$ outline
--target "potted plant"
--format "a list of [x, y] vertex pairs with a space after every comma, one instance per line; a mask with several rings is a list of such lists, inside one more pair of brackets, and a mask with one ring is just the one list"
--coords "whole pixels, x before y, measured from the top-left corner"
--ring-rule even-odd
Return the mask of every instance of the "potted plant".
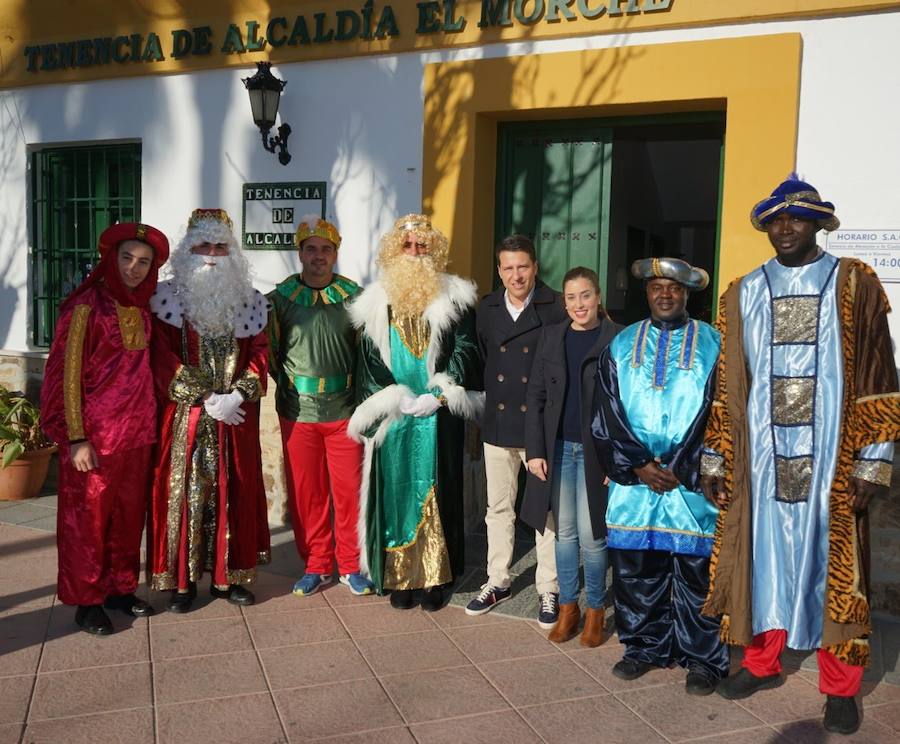
[[16, 500], [37, 496], [43, 486], [48, 470], [50, 459], [57, 448], [47, 439], [40, 426], [38, 408], [22, 394], [0, 386], [0, 500]]

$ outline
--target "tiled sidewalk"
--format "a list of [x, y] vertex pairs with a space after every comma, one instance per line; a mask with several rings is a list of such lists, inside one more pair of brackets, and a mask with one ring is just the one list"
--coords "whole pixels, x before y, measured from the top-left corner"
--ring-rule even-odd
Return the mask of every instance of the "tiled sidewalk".
[[[815, 672], [800, 667], [801, 657], [794, 657], [785, 685], [738, 704], [714, 696], [691, 699], [684, 694], [681, 670], [657, 670], [630, 684], [616, 679], [609, 671], [621, 654], [614, 637], [597, 650], [583, 650], [576, 641], [554, 647], [535, 623], [495, 613], [471, 619], [453, 605], [431, 615], [418, 610], [398, 612], [380, 598], [356, 598], [340, 585], [303, 600], [289, 595], [292, 576], [263, 571], [255, 588], [258, 604], [245, 610], [201, 595], [197, 610], [183, 616], [165, 613], [140, 621], [113, 614], [119, 633], [100, 639], [75, 631], [72, 609], [55, 602], [56, 539], [39, 514], [26, 525], [0, 524], [0, 742], [168, 742], [265, 744], [326, 739], [333, 742], [639, 742], [722, 741], [731, 744], [770, 742], [896, 742], [900, 736], [900, 686], [888, 684], [900, 646], [900, 633], [881, 634], [875, 645], [878, 657], [862, 693], [864, 724], [854, 737], [827, 737], [820, 725], [823, 697], [817, 692]], [[475, 571], [467, 579], [473, 590], [479, 580]]]

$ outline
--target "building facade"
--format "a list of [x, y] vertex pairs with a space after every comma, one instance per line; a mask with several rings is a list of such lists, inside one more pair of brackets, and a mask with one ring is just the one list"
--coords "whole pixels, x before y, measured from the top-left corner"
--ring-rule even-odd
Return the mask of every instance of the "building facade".
[[[896, 69], [900, 69], [900, 3], [862, 0], [483, 0], [214, 0], [105, 3], [100, 0], [6, 0], [0, 15], [0, 382], [35, 390], [60, 300], [89, 271], [98, 234], [115, 219], [141, 219], [179, 239], [193, 207], [223, 207], [236, 219], [263, 292], [299, 267], [288, 237], [304, 212], [319, 210], [344, 233], [338, 270], [364, 285], [374, 279], [378, 238], [399, 214], [424, 210], [451, 239], [451, 270], [475, 279], [485, 293], [494, 283], [492, 245], [513, 230], [535, 236], [545, 279], [557, 285], [567, 267], [580, 264], [597, 269], [612, 316], [628, 322], [644, 312], [643, 296], [627, 270], [636, 257], [676, 254], [707, 268], [714, 279], [711, 289], [692, 300], [692, 314], [711, 320], [717, 296], [731, 281], [771, 256], [769, 242], [749, 225], [749, 208], [794, 169], [837, 205], [842, 231], [822, 237], [823, 244], [841, 255], [857, 255], [875, 264], [895, 305], [900, 305], [900, 141], [897, 137]], [[264, 60], [286, 82], [278, 119], [291, 125], [287, 166], [263, 148], [242, 81]], [[900, 559], [882, 568], [881, 592], [900, 608]], [[899, 518], [884, 511], [874, 541], [897, 546]], [[273, 459], [267, 478], [270, 493], [278, 494], [278, 464]], [[900, 317], [891, 318], [895, 338], [900, 338]]]

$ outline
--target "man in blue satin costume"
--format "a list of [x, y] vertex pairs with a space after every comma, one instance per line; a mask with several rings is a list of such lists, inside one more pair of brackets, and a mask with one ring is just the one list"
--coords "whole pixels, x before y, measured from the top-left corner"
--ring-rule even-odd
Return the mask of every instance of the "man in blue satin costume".
[[689, 292], [707, 287], [708, 273], [676, 258], [652, 258], [635, 261], [631, 273], [645, 281], [651, 317], [628, 327], [616, 337], [598, 361], [599, 393], [595, 400], [594, 436], [604, 443], [610, 483], [606, 517], [617, 630], [620, 642], [626, 646], [623, 658], [612, 669], [617, 677], [633, 681], [655, 667], [678, 665], [687, 669], [686, 693], [708, 695], [729, 669], [728, 649], [719, 638], [719, 622], [700, 614], [708, 589], [709, 563], [718, 511], [700, 492], [698, 471], [702, 441], [714, 385], [714, 373], [720, 348], [719, 333], [706, 323], [690, 318], [685, 310]]

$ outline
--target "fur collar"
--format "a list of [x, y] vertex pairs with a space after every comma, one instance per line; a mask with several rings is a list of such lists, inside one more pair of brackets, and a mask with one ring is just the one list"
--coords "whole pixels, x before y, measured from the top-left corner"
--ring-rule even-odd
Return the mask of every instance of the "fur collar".
[[[442, 343], [444, 334], [460, 319], [465, 311], [475, 306], [477, 299], [477, 290], [474, 282], [451, 274], [441, 274], [441, 293], [425, 308], [424, 317], [430, 327], [430, 337], [426, 360], [429, 375], [434, 375], [436, 359]], [[386, 367], [391, 371], [390, 335], [387, 292], [380, 281], [367, 287], [349, 306], [350, 316], [355, 327], [362, 330], [373, 340]]]
[[[266, 327], [269, 304], [267, 300], [259, 291], [254, 289], [252, 299], [235, 310], [234, 332], [235, 338], [253, 337]], [[158, 282], [156, 290], [150, 301], [150, 309], [161, 321], [180, 329], [185, 319], [181, 300], [171, 281]]]

